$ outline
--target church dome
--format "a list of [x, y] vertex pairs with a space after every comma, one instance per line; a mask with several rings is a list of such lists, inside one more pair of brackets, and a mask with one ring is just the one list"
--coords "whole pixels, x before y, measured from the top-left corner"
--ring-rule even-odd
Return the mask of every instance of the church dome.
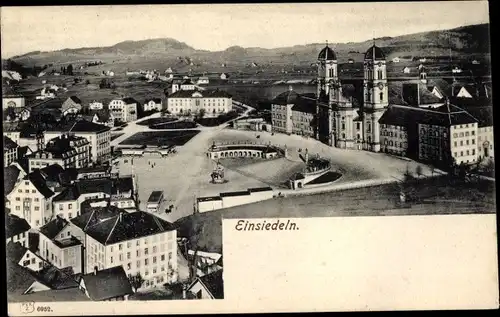
[[321, 50], [318, 56], [318, 60], [337, 60], [336, 56], [333, 50], [327, 45]]
[[385, 55], [382, 50], [382, 49], [378, 47], [375, 45], [373, 45], [373, 46], [369, 48], [365, 54], [365, 60], [372, 60], [374, 57], [375, 59], [376, 60], [385, 60]]

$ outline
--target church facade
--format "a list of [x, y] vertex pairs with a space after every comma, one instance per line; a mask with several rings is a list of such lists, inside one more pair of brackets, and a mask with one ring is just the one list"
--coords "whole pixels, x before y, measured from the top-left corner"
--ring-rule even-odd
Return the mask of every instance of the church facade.
[[338, 148], [365, 150], [377, 152], [381, 151], [380, 136], [380, 127], [379, 120], [388, 106], [388, 91], [386, 61], [385, 55], [380, 48], [374, 45], [367, 50], [364, 57], [363, 101], [361, 105], [354, 104], [353, 96], [343, 90], [345, 86], [339, 81], [337, 57], [335, 53], [328, 45], [318, 54], [317, 100], [316, 113], [317, 117], [316, 138], [322, 142]]

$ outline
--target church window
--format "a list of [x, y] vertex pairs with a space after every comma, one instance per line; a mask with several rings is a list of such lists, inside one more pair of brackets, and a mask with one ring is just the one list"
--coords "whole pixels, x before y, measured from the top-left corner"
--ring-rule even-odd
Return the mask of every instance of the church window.
[[359, 130], [360, 128], [360, 124], [358, 121], [356, 124], [356, 129]]
[[378, 70], [378, 78], [379, 80], [383, 79], [383, 74], [382, 70]]
[[360, 134], [357, 134], [357, 139], [360, 140], [361, 138]]
[[342, 128], [340, 129], [345, 130], [345, 124], [346, 123], [342, 122]]
[[345, 133], [342, 133], [342, 139], [345, 139]]
[[390, 144], [390, 146], [393, 146], [393, 141], [391, 139]]
[[368, 136], [367, 138], [367, 142], [370, 143], [371, 143], [371, 136]]
[[368, 122], [367, 127], [367, 132], [371, 132], [371, 124], [372, 123]]
[[380, 100], [382, 103], [383, 99], [383, 93], [382, 91], [379, 95]]

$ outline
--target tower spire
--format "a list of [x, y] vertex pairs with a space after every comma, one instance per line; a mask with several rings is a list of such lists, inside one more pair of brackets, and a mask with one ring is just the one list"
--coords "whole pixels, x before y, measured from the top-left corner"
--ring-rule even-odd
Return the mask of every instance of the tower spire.
[[326, 45], [328, 48], [328, 40], [326, 40]]

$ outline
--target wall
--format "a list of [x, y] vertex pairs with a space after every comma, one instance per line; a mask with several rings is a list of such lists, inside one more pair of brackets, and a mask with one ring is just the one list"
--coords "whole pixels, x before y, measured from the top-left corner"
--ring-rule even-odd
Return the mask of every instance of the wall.
[[380, 138], [381, 146], [381, 151], [387, 153], [394, 154], [402, 156], [406, 156], [407, 151], [408, 147], [408, 138], [406, 128], [401, 126], [387, 125], [381, 125], [381, 134]]
[[485, 158], [494, 158], [494, 142], [493, 125], [488, 127], [484, 127], [478, 128], [477, 149], [478, 159]]
[[43, 268], [45, 261], [29, 250], [26, 250], [26, 253], [18, 263], [19, 265], [27, 268], [33, 271], [37, 272], [41, 270]]
[[[51, 198], [47, 199], [39, 192], [31, 182], [27, 180], [24, 180], [19, 182], [7, 197], [10, 203], [11, 213], [25, 219], [29, 223], [32, 228], [38, 228], [44, 225], [52, 216], [52, 207]], [[26, 198], [29, 203], [24, 209], [24, 202]]]
[[28, 235], [29, 235], [28, 231], [21, 233], [14, 236], [6, 239], [6, 243], [13, 242], [18, 242], [25, 247], [28, 248]]
[[189, 290], [194, 295], [196, 296], [199, 291], [201, 291], [201, 299], [213, 299], [211, 296], [202, 285], [198, 280], [195, 284], [193, 284]]
[[208, 201], [198, 202], [198, 212], [202, 213], [203, 212], [211, 211], [223, 208], [222, 205], [222, 200], [211, 200], [213, 201]]
[[455, 159], [455, 162], [458, 164], [465, 163], [463, 164], [476, 162], [478, 157], [477, 149], [477, 145], [478, 133], [477, 123], [470, 123], [472, 124], [455, 125], [450, 128], [451, 139], [450, 142], [450, 150], [452, 155]]

